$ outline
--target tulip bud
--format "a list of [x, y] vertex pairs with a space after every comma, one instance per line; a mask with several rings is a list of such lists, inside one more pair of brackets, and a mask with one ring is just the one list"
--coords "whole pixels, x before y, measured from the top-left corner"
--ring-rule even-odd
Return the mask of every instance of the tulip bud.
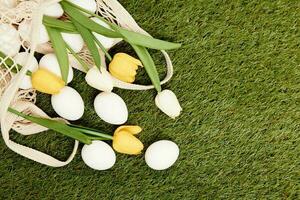
[[163, 91], [158, 93], [155, 99], [156, 106], [162, 111], [169, 116], [174, 119], [179, 116], [182, 109], [176, 96], [171, 90], [163, 90]]
[[31, 80], [33, 88], [41, 92], [49, 94], [58, 94], [63, 87], [65, 86], [65, 82], [59, 77], [53, 73], [44, 68], [40, 68], [32, 74]]
[[110, 92], [113, 90], [113, 83], [112, 79], [110, 75], [106, 70], [105, 68], [101, 68], [101, 73], [100, 70], [95, 66], [88, 70], [88, 72], [85, 77], [86, 82], [92, 87], [101, 91]]
[[117, 152], [131, 155], [135, 155], [140, 154], [144, 147], [142, 142], [134, 136], [142, 131], [141, 127], [137, 126], [120, 126], [120, 127], [116, 129], [113, 138], [113, 147]]
[[142, 65], [141, 61], [130, 56], [124, 53], [117, 53], [113, 58], [113, 59], [109, 65], [109, 70], [111, 74], [115, 77], [120, 80], [128, 83], [132, 83], [135, 81], [135, 77], [137, 73], [136, 71], [138, 68], [138, 66], [142, 66]]

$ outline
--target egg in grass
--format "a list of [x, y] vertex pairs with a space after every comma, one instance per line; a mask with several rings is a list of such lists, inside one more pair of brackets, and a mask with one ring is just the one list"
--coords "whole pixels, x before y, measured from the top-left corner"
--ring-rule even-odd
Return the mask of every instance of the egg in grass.
[[84, 112], [84, 103], [82, 98], [78, 92], [74, 89], [68, 86], [65, 86], [65, 87], [61, 89], [59, 93], [51, 96], [51, 103], [54, 110], [58, 115], [65, 119], [72, 121], [78, 120], [79, 119], [83, 116]]
[[174, 142], [167, 140], [161, 140], [156, 142], [155, 142], [148, 147], [145, 154], [145, 160], [148, 166], [153, 169], [156, 170], [164, 170], [169, 168], [175, 163], [178, 158], [179, 154], [179, 150], [178, 146]]
[[102, 141], [96, 141], [96, 140], [91, 143], [93, 144], [85, 145], [83, 147], [81, 153], [82, 158], [85, 164], [91, 168], [97, 170], [106, 170], [110, 168], [115, 164], [116, 160], [116, 155], [113, 149], [106, 143]]
[[94, 101], [94, 107], [97, 114], [102, 120], [108, 123], [116, 125], [124, 124], [127, 120], [128, 118], [128, 110], [126, 105], [123, 99], [118, 95], [114, 93], [110, 92], [103, 92], [98, 95], [97, 96]]

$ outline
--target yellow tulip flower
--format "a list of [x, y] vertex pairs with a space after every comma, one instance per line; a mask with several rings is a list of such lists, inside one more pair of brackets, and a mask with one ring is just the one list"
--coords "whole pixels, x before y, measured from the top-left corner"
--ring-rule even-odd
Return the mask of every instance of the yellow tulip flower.
[[129, 55], [124, 53], [117, 53], [113, 58], [113, 59], [109, 65], [109, 70], [112, 75], [113, 76], [118, 79], [125, 82], [129, 83], [133, 83], [135, 81], [135, 77], [137, 73], [136, 71], [138, 68], [138, 66], [142, 66], [142, 64], [140, 60], [136, 59]]
[[113, 147], [117, 152], [131, 155], [135, 155], [140, 154], [144, 147], [143, 143], [138, 139], [134, 136], [142, 131], [142, 128], [138, 126], [121, 126], [115, 130], [113, 138]]
[[36, 71], [32, 73], [31, 80], [33, 88], [41, 92], [49, 94], [58, 94], [63, 87], [65, 86], [65, 82], [59, 77], [53, 73], [44, 68], [41, 68]]

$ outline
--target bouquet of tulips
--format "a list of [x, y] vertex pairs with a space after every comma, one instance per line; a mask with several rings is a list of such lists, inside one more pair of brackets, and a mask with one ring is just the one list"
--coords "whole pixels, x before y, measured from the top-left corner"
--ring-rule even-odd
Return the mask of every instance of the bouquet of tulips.
[[[85, 163], [93, 169], [102, 170], [111, 168], [114, 164], [116, 159], [113, 149], [117, 152], [132, 155], [140, 154], [144, 147], [143, 143], [135, 136], [143, 130], [138, 126], [126, 125], [128, 117], [128, 110], [124, 100], [118, 95], [112, 92], [114, 87], [137, 90], [146, 90], [154, 88], [158, 91], [154, 102], [160, 110], [172, 118], [179, 116], [182, 109], [175, 94], [170, 90], [163, 90], [161, 85], [171, 79], [173, 71], [171, 60], [165, 51], [178, 48], [180, 44], [165, 41], [154, 38], [141, 29], [133, 30], [120, 24], [121, 18], [106, 17], [111, 12], [123, 8], [118, 2], [110, 1], [111, 7], [105, 12], [99, 5], [107, 5], [109, 1], [101, 0], [51, 0], [49, 1], [32, 1], [37, 13], [29, 19], [24, 18], [8, 23], [9, 13], [1, 17], [0, 26], [0, 55], [0, 66], [5, 69], [1, 78], [2, 82], [9, 72], [11, 80], [2, 89], [1, 104], [5, 105], [9, 96], [8, 91], [17, 88], [24, 91], [31, 90], [51, 95], [51, 103], [54, 110], [61, 118], [61, 120], [27, 114], [9, 104], [1, 111], [1, 123], [7, 111], [13, 115], [38, 125], [55, 131], [85, 144], [82, 150], [82, 157]], [[105, 122], [116, 125], [120, 125], [115, 131], [113, 135], [89, 128], [75, 125], [68, 122], [80, 119], [84, 113], [84, 102], [80, 94], [67, 84], [73, 80], [73, 68], [86, 72], [85, 80], [87, 84], [100, 91], [94, 101], [94, 108], [98, 116]], [[177, 145], [171, 141], [163, 140], [153, 144], [147, 149], [145, 157], [147, 164], [154, 169], [161, 170], [170, 167], [177, 159], [179, 152]], [[156, 67], [148, 49], [153, 49], [162, 51], [167, 61], [168, 76], [161, 82]], [[121, 52], [114, 55], [110, 55], [109, 49], [121, 41], [128, 43], [135, 50], [137, 58]], [[133, 83], [139, 67], [144, 67], [153, 85], [149, 86], [144, 86]], [[1, 0], [0, 10], [17, 8], [21, 3], [15, 0]], [[112, 148], [105, 141], [112, 140]]]

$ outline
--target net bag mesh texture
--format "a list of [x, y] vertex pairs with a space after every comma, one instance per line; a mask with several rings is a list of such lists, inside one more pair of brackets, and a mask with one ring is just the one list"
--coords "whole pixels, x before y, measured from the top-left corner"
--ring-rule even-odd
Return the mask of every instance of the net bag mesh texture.
[[[9, 133], [11, 129], [23, 135], [30, 135], [45, 132], [46, 128], [30, 122], [7, 112], [7, 108], [10, 106], [27, 114], [48, 118], [50, 117], [35, 105], [36, 99], [36, 91], [32, 89], [23, 90], [18, 87], [22, 79], [26, 76], [26, 72], [28, 68], [28, 64], [34, 55], [34, 51], [44, 54], [53, 52], [50, 42], [38, 46], [36, 41], [38, 37], [38, 30], [42, 23], [43, 9], [52, 4], [61, 0], [0, 0], [0, 44], [0, 51], [10, 50], [12, 43], [19, 43], [20, 49], [30, 54], [22, 70], [18, 72], [18, 68], [13, 56], [8, 56], [0, 59], [0, 114], [1, 130], [2, 136], [6, 144], [10, 149], [23, 156], [40, 163], [54, 167], [61, 167], [71, 162], [75, 155], [78, 147], [78, 141], [75, 141], [73, 150], [67, 161], [61, 161], [51, 156], [37, 150], [16, 143], [9, 138]], [[122, 6], [117, 0], [96, 0], [97, 6], [97, 14], [114, 23], [126, 29], [148, 35], [148, 33], [141, 29], [131, 16]], [[17, 30], [19, 25], [23, 20], [31, 20], [33, 25], [31, 32], [31, 37], [29, 41], [23, 41], [20, 36], [18, 42], [12, 36], [16, 32], [10, 33], [4, 28], [10, 27], [10, 30]], [[153, 85], [146, 86], [134, 84], [125, 83], [114, 78], [114, 86], [119, 88], [135, 90], [145, 90], [154, 88]], [[173, 67], [170, 58], [166, 52], [162, 51], [167, 63], [167, 74], [165, 78], [160, 84], [166, 83], [172, 77], [173, 71]], [[86, 47], [78, 53], [79, 57], [92, 66], [93, 64], [92, 58]], [[75, 58], [70, 55], [70, 65], [75, 68], [84, 71]], [[1, 40], [3, 35], [9, 37], [13, 38], [6, 43]], [[103, 67], [106, 67], [106, 63], [102, 63]], [[12, 61], [8, 66], [7, 61]], [[58, 118], [56, 120], [64, 120]], [[102, 57], [105, 54], [101, 53]]]

